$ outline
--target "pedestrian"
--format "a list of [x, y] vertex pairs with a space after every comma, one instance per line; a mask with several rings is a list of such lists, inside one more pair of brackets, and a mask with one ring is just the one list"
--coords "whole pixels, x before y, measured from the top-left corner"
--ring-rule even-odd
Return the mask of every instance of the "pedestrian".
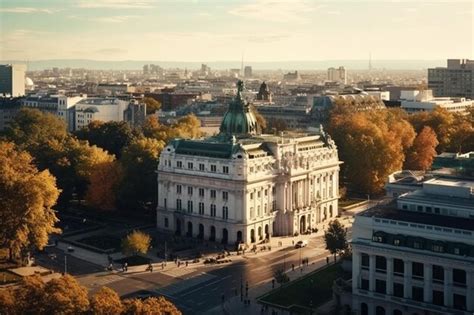
[[149, 264], [149, 269], [150, 273], [153, 272], [153, 266], [151, 262]]
[[188, 267], [188, 261], [186, 261], [186, 267]]
[[292, 244], [294, 247], [294, 240], [292, 240]]
[[164, 263], [163, 261], [161, 265], [163, 271], [164, 268]]
[[125, 272], [125, 265], [123, 262], [122, 267], [122, 271]]
[[125, 272], [129, 271], [128, 270], [128, 264], [129, 263], [125, 262], [124, 267], [125, 268]]
[[329, 257], [326, 257], [326, 262], [328, 266], [329, 263]]

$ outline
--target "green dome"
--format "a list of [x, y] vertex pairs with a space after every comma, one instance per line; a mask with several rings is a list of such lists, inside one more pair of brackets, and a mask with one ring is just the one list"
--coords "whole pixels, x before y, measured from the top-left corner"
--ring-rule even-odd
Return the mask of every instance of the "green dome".
[[258, 125], [255, 116], [250, 109], [249, 105], [243, 99], [241, 93], [243, 89], [243, 82], [239, 80], [237, 84], [238, 90], [236, 97], [229, 103], [229, 108], [225, 114], [220, 127], [220, 133], [228, 135], [253, 135], [257, 134]]

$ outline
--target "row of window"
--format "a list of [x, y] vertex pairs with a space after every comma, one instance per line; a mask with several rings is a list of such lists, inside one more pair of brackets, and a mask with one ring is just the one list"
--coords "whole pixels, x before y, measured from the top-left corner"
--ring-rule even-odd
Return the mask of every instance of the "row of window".
[[428, 250], [439, 253], [447, 253], [456, 255], [469, 256], [474, 256], [474, 248], [469, 245], [461, 243], [457, 243], [442, 241], [432, 240], [420, 237], [409, 236], [397, 234], [391, 234], [381, 231], [377, 231], [373, 233], [372, 240], [374, 242], [387, 244], [395, 246], [408, 247], [420, 250]]
[[[467, 276], [465, 270], [453, 268], [452, 271], [452, 282], [454, 286], [465, 287], [467, 283]], [[431, 277], [433, 282], [438, 283], [444, 283], [445, 279], [445, 271], [444, 267], [437, 265], [432, 265], [432, 272]], [[413, 279], [422, 280], [428, 275], [424, 275], [424, 263], [412, 262], [411, 265]], [[395, 258], [393, 260], [393, 274], [397, 276], [403, 276], [405, 273], [405, 264], [403, 260]], [[375, 269], [377, 273], [386, 273], [387, 269], [387, 261], [385, 257], [376, 255], [375, 260]], [[364, 270], [369, 270], [370, 266], [369, 254], [361, 253], [361, 268]]]
[[[433, 300], [429, 301], [424, 301], [424, 288], [417, 286], [411, 286], [411, 299], [416, 301], [423, 302], [430, 302], [436, 305], [441, 306], [445, 306], [444, 296], [445, 292], [437, 290], [432, 290], [431, 294]], [[464, 295], [453, 293], [453, 308], [461, 310], [466, 310], [466, 296]], [[405, 287], [403, 283], [393, 282], [393, 296], [403, 298], [405, 289], [410, 289]], [[375, 292], [382, 294], [387, 294], [387, 284], [385, 280], [376, 279], [375, 284]], [[369, 290], [369, 279], [361, 279], [361, 283], [360, 288], [364, 290]], [[451, 294], [449, 291], [447, 294]]]
[[[229, 213], [228, 207], [227, 206], [223, 206], [220, 215], [223, 219], [228, 219]], [[209, 215], [212, 217], [217, 217], [217, 208], [215, 204], [210, 204], [210, 208]], [[189, 214], [194, 212], [194, 205], [193, 201], [189, 200], [188, 199], [187, 204], [186, 210]], [[201, 215], [205, 215], [205, 206], [203, 202], [199, 202], [198, 205], [198, 214]], [[176, 199], [176, 210], [178, 211], [182, 211], [186, 209], [183, 209], [182, 200], [180, 199]], [[164, 202], [164, 206], [166, 210], [167, 208], [167, 200], [165, 197]]]
[[[263, 194], [265, 197], [268, 196], [268, 189], [264, 189], [263, 192]], [[250, 200], [254, 200], [254, 196], [255, 196], [254, 192], [251, 192], [250, 195]], [[257, 191], [256, 195], [258, 199], [259, 198], [261, 197], [261, 191]], [[272, 194], [275, 195], [276, 191], [276, 187], [272, 187]]]
[[438, 207], [426, 206], [411, 204], [407, 204], [403, 203], [402, 205], [402, 209], [405, 210], [415, 211], [419, 212], [423, 212], [433, 214], [437, 214], [453, 216], [458, 216], [458, 211], [453, 209], [440, 208]]
[[[216, 173], [217, 171], [217, 165], [211, 163], [210, 168], [210, 172], [212, 172]], [[195, 167], [193, 162], [188, 162], [187, 165], [187, 169], [191, 170], [195, 170]], [[198, 170], [201, 171], [205, 171], [205, 164], [199, 162], [198, 166]], [[227, 174], [229, 173], [229, 166], [222, 166], [222, 173]], [[181, 161], [176, 161], [176, 167], [179, 168], [184, 168], [183, 166], [183, 162]], [[170, 166], [171, 168], [171, 161], [169, 160], [165, 160], [165, 166]]]
[[[200, 197], [204, 197], [205, 195], [205, 189], [203, 188], [199, 188], [198, 191], [198, 196]], [[226, 201], [228, 200], [229, 196], [228, 192], [226, 191], [222, 191], [222, 199]], [[176, 185], [176, 193], [178, 194], [182, 194], [182, 185], [178, 185], [180, 184]], [[187, 190], [188, 195], [192, 196], [194, 191], [193, 187], [189, 186], [188, 185]], [[215, 199], [217, 194], [216, 190], [212, 190], [211, 188], [210, 193], [210, 198], [211, 198]]]

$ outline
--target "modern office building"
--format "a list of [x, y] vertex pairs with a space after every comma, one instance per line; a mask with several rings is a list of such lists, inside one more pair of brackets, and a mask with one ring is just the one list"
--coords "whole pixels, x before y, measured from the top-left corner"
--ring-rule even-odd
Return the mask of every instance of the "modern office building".
[[239, 81], [237, 95], [231, 103], [222, 121], [219, 134], [213, 137], [197, 140], [174, 139], [164, 148], [160, 156], [158, 171], [158, 191], [157, 224], [158, 229], [169, 232], [229, 244], [242, 243], [249, 244], [258, 242], [275, 235], [292, 235], [305, 232], [316, 227], [319, 223], [338, 216], [338, 173], [340, 164], [335, 144], [322, 129], [315, 133], [283, 133], [276, 135], [262, 134], [248, 103], [242, 97], [243, 83]]
[[342, 66], [338, 67], [340, 68], [332, 68], [334, 67], [328, 68], [328, 81], [333, 82], [339, 82], [345, 84], [347, 84], [347, 76], [346, 69]]
[[17, 97], [25, 95], [25, 79], [26, 65], [18, 64], [8, 64], [6, 65], [0, 65], [0, 95], [12, 97]]
[[474, 181], [470, 178], [437, 177], [425, 181], [421, 188], [401, 195], [392, 203], [367, 210], [357, 215], [353, 227], [352, 252], [352, 285], [350, 290], [336, 290], [340, 296], [340, 301], [351, 314], [372, 315], [392, 314], [397, 315], [408, 314], [429, 315], [455, 314], [466, 315], [474, 313]]
[[433, 90], [434, 95], [437, 97], [463, 97], [471, 99], [474, 99], [474, 60], [464, 59], [447, 59], [447, 67], [437, 67], [428, 69], [428, 87]]
[[244, 77], [247, 78], [251, 78], [253, 74], [252, 71], [252, 67], [250, 66], [245, 66], [244, 71]]
[[446, 97], [434, 97], [432, 91], [433, 90], [410, 90], [406, 91], [401, 91], [400, 101], [401, 103], [401, 108], [405, 110], [409, 113], [412, 113], [422, 111], [432, 111], [439, 107], [451, 112], [464, 112], [472, 106], [474, 105], [474, 101], [469, 99], [464, 98]]

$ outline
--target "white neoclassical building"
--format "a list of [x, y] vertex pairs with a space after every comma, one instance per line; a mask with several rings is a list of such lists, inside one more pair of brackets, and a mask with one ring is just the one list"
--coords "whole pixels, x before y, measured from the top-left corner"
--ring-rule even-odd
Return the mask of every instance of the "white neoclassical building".
[[241, 95], [244, 86], [240, 82], [236, 98], [231, 102], [222, 122], [219, 135], [201, 140], [174, 139], [164, 148], [160, 156], [158, 171], [158, 191], [157, 224], [158, 229], [182, 235], [230, 244], [241, 243], [254, 243], [274, 235], [289, 235], [306, 232], [320, 222], [338, 216], [338, 175], [340, 163], [335, 145], [328, 135], [321, 130], [317, 133], [282, 133], [278, 135], [261, 134], [254, 115]]
[[341, 293], [341, 304], [346, 305], [348, 313], [362, 315], [431, 315], [454, 314], [465, 315], [474, 313], [474, 181], [468, 179], [442, 178], [435, 178], [424, 182], [422, 188], [397, 197], [396, 204], [374, 208], [357, 215], [353, 227], [353, 268], [351, 292]]

